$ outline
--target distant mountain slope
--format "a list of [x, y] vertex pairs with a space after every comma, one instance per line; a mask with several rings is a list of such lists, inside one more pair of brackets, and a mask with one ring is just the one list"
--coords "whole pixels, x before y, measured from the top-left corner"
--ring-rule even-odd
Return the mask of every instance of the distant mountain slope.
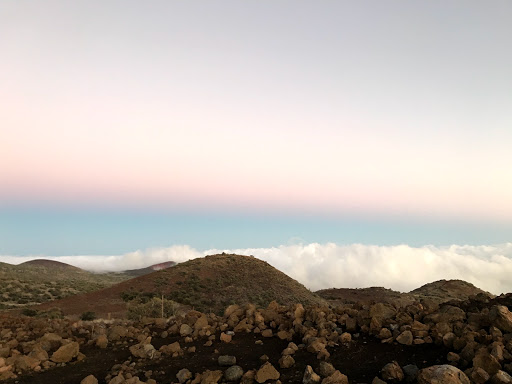
[[61, 262], [52, 260], [44, 259], [35, 259], [19, 264], [21, 266], [30, 266], [43, 267], [51, 269], [69, 269], [80, 270], [80, 268]]
[[381, 287], [371, 287], [367, 288], [359, 288], [355, 289], [351, 288], [333, 288], [320, 290], [316, 292], [318, 295], [327, 300], [333, 305], [338, 305], [358, 303], [370, 304], [380, 302], [398, 304], [402, 306], [412, 303], [415, 300], [407, 294]]
[[[324, 300], [293, 279], [261, 260], [248, 256], [221, 254], [191, 260], [166, 269], [132, 279], [102, 290], [82, 295], [76, 298], [68, 298], [52, 303], [52, 306], [59, 306], [67, 314], [78, 314], [88, 311], [92, 311], [98, 314], [115, 313], [126, 313], [128, 301], [163, 295], [167, 298], [203, 311], [222, 312], [227, 305], [253, 303], [259, 306], [266, 306], [270, 301], [275, 300], [282, 304], [302, 303], [307, 304], [327, 304]], [[48, 308], [48, 305], [43, 305], [41, 309]]]
[[465, 300], [472, 296], [479, 294], [483, 294], [490, 297], [495, 297], [491, 294], [478, 288], [472, 284], [462, 280], [441, 280], [426, 284], [410, 292], [411, 295], [416, 298], [427, 298], [437, 302], [444, 302], [454, 300]]
[[49, 260], [39, 259], [15, 265], [0, 262], [0, 309], [16, 308], [50, 301], [81, 293], [95, 291], [126, 280], [129, 276], [117, 273], [95, 274], [61, 262]]
[[424, 299], [428, 299], [438, 304], [449, 301], [456, 300], [467, 300], [469, 297], [483, 294], [492, 298], [494, 296], [476, 287], [472, 284], [461, 280], [440, 280], [425, 285], [412, 291], [407, 293], [403, 293], [380, 287], [363, 288], [359, 289], [341, 288], [335, 288], [320, 290], [315, 293], [327, 300], [333, 305], [350, 304], [358, 302], [363, 303], [385, 302], [403, 306]]
[[175, 266], [177, 263], [173, 261], [168, 261], [161, 263], [152, 265], [148, 267], [144, 268], [129, 270], [124, 271], [123, 273], [128, 275], [132, 277], [140, 276], [171, 267]]

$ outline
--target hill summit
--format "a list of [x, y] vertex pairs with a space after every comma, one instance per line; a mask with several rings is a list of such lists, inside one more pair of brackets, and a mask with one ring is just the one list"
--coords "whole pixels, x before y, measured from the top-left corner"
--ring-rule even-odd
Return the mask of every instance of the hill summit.
[[320, 290], [315, 293], [327, 300], [334, 305], [340, 305], [356, 303], [370, 304], [378, 302], [387, 303], [397, 306], [405, 306], [411, 304], [415, 301], [428, 300], [434, 303], [439, 304], [454, 300], [461, 301], [467, 300], [473, 296], [482, 295], [485, 297], [493, 298], [494, 296], [488, 292], [484, 291], [470, 283], [462, 280], [440, 280], [426, 284], [409, 292], [404, 293], [381, 287], [359, 288], [335, 288]]
[[67, 269], [80, 270], [80, 268], [73, 266], [69, 264], [53, 260], [43, 259], [34, 259], [20, 264], [18, 265], [25, 266], [29, 266], [42, 267], [50, 269]]
[[166, 298], [202, 311], [220, 313], [229, 305], [251, 303], [263, 307], [274, 301], [284, 305], [299, 303], [306, 305], [313, 304], [326, 304], [325, 300], [321, 298], [290, 277], [263, 261], [253, 257], [230, 254], [217, 254], [187, 261], [172, 267], [134, 278], [108, 288], [76, 297], [53, 302], [50, 306], [58, 306], [67, 314], [78, 314], [88, 311], [92, 311], [98, 314], [111, 313], [122, 313], [126, 311], [130, 302], [163, 295]]
[[452, 300], [466, 300], [470, 297], [482, 294], [491, 298], [495, 296], [488, 292], [484, 291], [470, 283], [462, 280], [440, 280], [426, 284], [410, 292], [411, 295], [418, 299], [427, 298], [437, 302], [444, 302]]
[[38, 259], [15, 265], [0, 262], [0, 309], [19, 308], [26, 306], [47, 302], [82, 293], [95, 291], [113, 285], [129, 278], [130, 276], [117, 273], [95, 274], [62, 262], [42, 259]]
[[161, 263], [155, 264], [148, 267], [137, 269], [127, 270], [122, 273], [126, 274], [132, 277], [140, 276], [171, 267], [175, 266], [177, 263], [173, 261], [167, 261]]

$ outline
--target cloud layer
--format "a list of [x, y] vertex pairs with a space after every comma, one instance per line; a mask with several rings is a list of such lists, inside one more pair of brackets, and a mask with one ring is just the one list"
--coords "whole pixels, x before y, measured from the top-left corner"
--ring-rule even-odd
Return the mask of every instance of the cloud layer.
[[[225, 252], [246, 255], [252, 255], [267, 262], [313, 290], [335, 287], [358, 288], [372, 286], [382, 286], [401, 291], [409, 291], [426, 283], [441, 279], [461, 279], [472, 283], [478, 287], [496, 294], [512, 291], [512, 243], [479, 246], [457, 245], [442, 247], [427, 246], [414, 248], [406, 245], [388, 246], [363, 245], [359, 244], [346, 245], [310, 243], [312, 244], [285, 245], [269, 248], [229, 249], [213, 249], [201, 251], [186, 245], [178, 245], [165, 248], [155, 248], [112, 256], [93, 255], [50, 257], [45, 258], [65, 262], [92, 271], [115, 271], [139, 268], [169, 260], [180, 262], [210, 254]], [[1, 256], [0, 261], [16, 264], [36, 257]]]

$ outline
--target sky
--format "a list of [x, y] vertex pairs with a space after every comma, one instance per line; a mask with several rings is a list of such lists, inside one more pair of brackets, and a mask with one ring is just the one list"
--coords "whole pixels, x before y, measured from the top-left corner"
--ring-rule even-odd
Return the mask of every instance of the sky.
[[342, 258], [345, 246], [405, 246], [418, 250], [425, 246], [490, 246], [499, 248], [512, 241], [512, 150], [512, 63], [511, 1], [300, 1], [120, 1], [47, 1], [43, 2], [0, 2], [0, 258], [41, 256], [120, 255], [185, 245], [199, 252], [216, 249], [274, 249], [282, 247], [336, 244]]

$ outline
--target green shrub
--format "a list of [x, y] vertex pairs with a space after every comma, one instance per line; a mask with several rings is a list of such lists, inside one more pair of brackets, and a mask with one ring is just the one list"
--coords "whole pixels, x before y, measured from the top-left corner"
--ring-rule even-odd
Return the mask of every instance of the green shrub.
[[[144, 301], [139, 299], [128, 303], [128, 310], [127, 317], [132, 320], [139, 320], [145, 317], [159, 318], [162, 317], [162, 298], [155, 297], [148, 301]], [[180, 308], [180, 304], [176, 303], [175, 301], [166, 299], [164, 298], [163, 305], [164, 303], [163, 313], [163, 317], [166, 318], [176, 314], [177, 310]]]
[[37, 315], [38, 313], [38, 311], [33, 309], [28, 308], [24, 308], [21, 313], [26, 316], [33, 317]]
[[52, 319], [61, 319], [65, 316], [64, 315], [61, 309], [57, 307], [53, 307], [46, 311], [40, 312], [37, 315], [37, 317]]
[[131, 290], [129, 291], [125, 291], [121, 293], [121, 297], [125, 302], [129, 302], [135, 300], [140, 301], [144, 303], [148, 302], [156, 296], [156, 293], [152, 292], [138, 292]]
[[96, 315], [95, 312], [89, 311], [87, 311], [83, 313], [82, 314], [80, 317], [81, 320], [86, 321], [90, 321], [96, 319]]
[[128, 291], [125, 291], [121, 293], [121, 298], [124, 300], [122, 301], [128, 302], [133, 300], [137, 297], [137, 293], [132, 290]]

